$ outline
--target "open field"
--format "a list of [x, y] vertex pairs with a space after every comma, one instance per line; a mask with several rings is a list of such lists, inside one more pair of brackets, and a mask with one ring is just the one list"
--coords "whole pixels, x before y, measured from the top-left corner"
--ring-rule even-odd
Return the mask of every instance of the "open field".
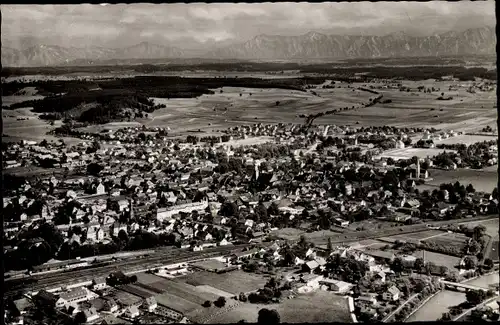
[[150, 285], [162, 280], [163, 278], [160, 277], [153, 274], [150, 274], [142, 272], [140, 273], [134, 274], [137, 276], [138, 280], [138, 282], [148, 285]]
[[130, 305], [134, 304], [139, 303], [142, 299], [130, 293], [124, 291], [118, 290], [114, 290], [110, 295], [110, 297], [112, 297], [118, 302], [125, 305]]
[[425, 251], [425, 257], [423, 251], [424, 250], [419, 250], [411, 254], [417, 258], [425, 258], [425, 262], [432, 262], [436, 265], [441, 266], [445, 266], [451, 271], [459, 271], [456, 267], [460, 262], [460, 258], [458, 257], [427, 251]]
[[[55, 122], [54, 126], [51, 126], [48, 122], [38, 118], [38, 114], [31, 112], [30, 108], [21, 108], [14, 110], [2, 110], [3, 128], [2, 141], [7, 142], [17, 142], [23, 140], [27, 140], [40, 141], [44, 140], [51, 141], [59, 141], [59, 139], [63, 139], [68, 145], [73, 145], [84, 141], [79, 139], [66, 137], [61, 138], [46, 134], [62, 124], [59, 120]], [[17, 120], [17, 118], [28, 118], [28, 120]], [[8, 135], [5, 138], [3, 135]]]
[[429, 177], [433, 179], [425, 184], [436, 186], [438, 186], [443, 183], [454, 183], [458, 181], [466, 186], [471, 183], [476, 190], [477, 191], [483, 191], [489, 193], [497, 186], [498, 173], [495, 171], [488, 171], [468, 169], [447, 170], [431, 169], [429, 172]]
[[241, 292], [248, 292], [262, 288], [267, 281], [264, 277], [258, 275], [238, 270], [220, 274], [203, 271], [176, 278], [175, 281], [182, 282], [192, 286], [209, 285], [217, 289], [237, 295]]
[[416, 233], [412, 233], [401, 235], [397, 235], [383, 238], [383, 240], [388, 241], [394, 241], [398, 240], [402, 241], [409, 240], [424, 240], [431, 237], [445, 235], [446, 233], [442, 231], [438, 230], [430, 230], [428, 231], [420, 232]]
[[493, 172], [497, 173], [498, 171], [498, 164], [494, 164], [496, 165], [489, 166], [481, 169], [483, 171], [489, 172]]
[[500, 220], [498, 219], [491, 219], [493, 220], [481, 221], [476, 221], [464, 223], [467, 227], [473, 228], [478, 225], [484, 225], [486, 228], [486, 234], [494, 238], [499, 236], [499, 228]]
[[463, 144], [468, 145], [473, 144], [478, 142], [489, 141], [495, 140], [498, 139], [498, 136], [475, 135], [470, 135], [462, 134], [464, 135], [460, 135], [453, 137], [451, 137], [446, 139], [438, 140], [434, 140], [435, 145], [444, 144]]
[[200, 308], [204, 308], [199, 304], [197, 304], [181, 297], [166, 292], [155, 297], [158, 303], [176, 311], [183, 313], [189, 313], [194, 311]]
[[456, 247], [461, 250], [466, 246], [466, 243], [468, 239], [465, 235], [457, 233], [447, 233], [441, 236], [437, 236], [424, 240], [423, 241], [423, 242], [432, 243], [438, 245], [447, 246], [451, 246]]
[[386, 151], [375, 157], [378, 158], [391, 158], [395, 160], [399, 160], [403, 159], [403, 160], [412, 158], [414, 156], [421, 158], [432, 157], [437, 155], [445, 151], [450, 152], [454, 152], [454, 150], [448, 150], [433, 148], [405, 148], [403, 149], [394, 149]]
[[347, 299], [329, 292], [319, 290], [312, 293], [300, 295], [292, 299], [285, 300], [279, 304], [274, 304], [268, 305], [244, 303], [229, 311], [213, 318], [210, 323], [236, 323], [243, 319], [247, 322], [256, 323], [258, 316], [258, 311], [263, 308], [272, 309], [276, 309], [280, 316], [282, 323], [306, 323], [339, 322], [350, 323], [351, 321]]
[[295, 240], [299, 238], [302, 234], [306, 235], [306, 232], [295, 228], [284, 228], [282, 229], [276, 230], [271, 232], [271, 234], [276, 236], [279, 238], [287, 240]]
[[213, 294], [217, 296], [222, 296], [228, 298], [230, 298], [234, 296], [234, 294], [224, 291], [220, 290], [208, 285], [199, 285], [201, 286], [196, 286], [196, 290], [203, 292], [207, 292]]
[[[301, 114], [312, 114], [343, 107], [360, 107], [356, 110], [344, 111], [334, 115], [329, 115], [316, 119], [315, 124], [345, 124], [352, 125], [358, 122], [360, 126], [367, 125], [387, 125], [409, 127], [413, 126], [428, 127], [432, 126], [441, 129], [451, 129], [469, 132], [476, 131], [487, 125], [494, 126], [497, 116], [497, 110], [493, 108], [496, 102], [495, 92], [479, 92], [475, 94], [468, 94], [465, 87], [448, 93], [447, 88], [454, 82], [429, 80], [420, 82], [403, 81], [403, 86], [417, 87], [422, 84], [432, 85], [455, 97], [454, 101], [442, 101], [436, 100], [441, 91], [430, 94], [415, 92], [402, 92], [397, 89], [386, 89], [376, 90], [384, 95], [384, 99], [391, 99], [392, 103], [380, 104], [365, 108], [361, 107], [373, 94], [356, 89], [360, 87], [379, 86], [381, 83], [352, 83], [350, 88], [344, 83], [335, 83], [342, 88], [324, 89], [313, 89], [317, 94], [295, 90], [234, 87], [212, 88], [215, 93], [202, 95], [196, 98], [181, 98], [163, 99], [155, 98], [156, 103], [164, 103], [167, 107], [155, 111], [147, 118], [139, 121], [149, 126], [171, 127], [171, 135], [192, 130], [210, 131], [240, 124], [255, 123], [303, 123], [304, 119], [297, 116]], [[5, 134], [14, 135], [16, 126], [26, 126], [25, 121], [17, 121], [3, 130]], [[246, 77], [244, 72], [238, 74], [239, 78]], [[277, 106], [276, 101], [281, 102]], [[99, 127], [107, 127], [106, 124]], [[422, 153], [425, 157], [428, 153]]]

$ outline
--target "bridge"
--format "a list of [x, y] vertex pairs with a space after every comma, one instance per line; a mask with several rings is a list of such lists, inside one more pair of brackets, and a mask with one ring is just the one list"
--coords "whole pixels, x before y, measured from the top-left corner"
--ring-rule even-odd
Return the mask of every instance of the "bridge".
[[440, 282], [446, 285], [444, 286], [458, 288], [462, 288], [466, 290], [466, 291], [471, 290], [477, 290], [488, 291], [489, 289], [482, 287], [471, 285], [463, 283], [458, 283], [446, 281], [443, 280]]

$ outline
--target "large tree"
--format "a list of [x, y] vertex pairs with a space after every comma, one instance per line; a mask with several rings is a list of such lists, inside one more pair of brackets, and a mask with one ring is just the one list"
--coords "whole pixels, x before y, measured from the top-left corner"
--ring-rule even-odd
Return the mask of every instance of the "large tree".
[[275, 310], [271, 310], [264, 308], [258, 311], [258, 319], [257, 323], [260, 324], [279, 324], [280, 322], [280, 317], [279, 313]]

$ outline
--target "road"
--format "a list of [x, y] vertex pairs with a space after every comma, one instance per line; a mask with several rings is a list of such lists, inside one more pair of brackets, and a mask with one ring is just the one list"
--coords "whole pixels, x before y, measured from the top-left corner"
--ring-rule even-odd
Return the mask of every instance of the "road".
[[250, 246], [248, 243], [241, 245], [235, 245], [212, 248], [197, 252], [180, 249], [173, 250], [166, 252], [160, 252], [153, 256], [143, 258], [120, 261], [113, 264], [86, 269], [54, 273], [30, 277], [38, 281], [32, 285], [24, 283], [26, 281], [5, 280], [5, 286], [6, 290], [4, 296], [12, 296], [16, 295], [20, 292], [31, 291], [36, 291], [67, 284], [77, 279], [80, 282], [89, 281], [98, 277], [105, 277], [112, 272], [120, 270], [124, 272], [134, 272], [145, 269], [157, 267], [166, 264], [170, 264], [189, 261], [189, 260], [206, 258], [219, 256], [228, 254], [235, 251], [239, 251], [244, 248]]
[[419, 295], [418, 293], [413, 295], [409, 298], [395, 310], [387, 316], [382, 320], [383, 323], [387, 322], [389, 320], [401, 310], [402, 308], [416, 297]]
[[476, 309], [477, 309], [499, 298], [499, 296], [497, 296], [486, 300], [478, 305], [474, 306], [474, 307], [467, 310], [453, 319], [451, 320], [453, 321], [457, 321], [468, 314], [469, 313]]

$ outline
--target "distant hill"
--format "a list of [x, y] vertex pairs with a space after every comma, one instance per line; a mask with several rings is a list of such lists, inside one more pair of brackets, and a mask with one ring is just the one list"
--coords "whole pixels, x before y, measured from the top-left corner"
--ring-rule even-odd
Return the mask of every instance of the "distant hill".
[[76, 63], [84, 65], [97, 64], [103, 62], [118, 62], [134, 60], [152, 60], [161, 59], [168, 60], [184, 58], [259, 60], [338, 59], [359, 58], [406, 57], [429, 56], [484, 55], [494, 55], [496, 51], [496, 36], [494, 27], [484, 27], [457, 32], [452, 31], [437, 35], [421, 37], [414, 37], [401, 32], [382, 36], [351, 36], [329, 35], [313, 32], [297, 36], [259, 35], [246, 42], [227, 46], [205, 52], [185, 50], [175, 47], [159, 45], [143, 42], [134, 46], [119, 49], [95, 48], [68, 48], [57, 46], [39, 45], [20, 50], [2, 47], [2, 65], [7, 67], [71, 65]]
[[421, 37], [413, 37], [400, 32], [384, 36], [350, 36], [328, 35], [312, 32], [298, 36], [278, 36], [260, 35], [244, 43], [223, 48], [209, 53], [211, 57], [226, 58], [253, 59], [300, 59], [304, 58], [319, 59], [370, 58], [384, 57], [439, 56], [480, 54], [494, 54], [496, 50], [496, 35], [493, 26], [476, 29], [470, 29], [463, 32], [448, 32], [440, 35]]
[[86, 64], [92, 64], [95, 62], [109, 60], [154, 59], [173, 58], [179, 58], [184, 56], [184, 52], [177, 48], [143, 42], [134, 46], [120, 49], [94, 48], [69, 48], [57, 46], [52, 46], [41, 45], [28, 48], [24, 50], [19, 50], [8, 48], [2, 48], [2, 65], [18, 67], [27, 66], [50, 66], [63, 65], [75, 61], [79, 61]]

